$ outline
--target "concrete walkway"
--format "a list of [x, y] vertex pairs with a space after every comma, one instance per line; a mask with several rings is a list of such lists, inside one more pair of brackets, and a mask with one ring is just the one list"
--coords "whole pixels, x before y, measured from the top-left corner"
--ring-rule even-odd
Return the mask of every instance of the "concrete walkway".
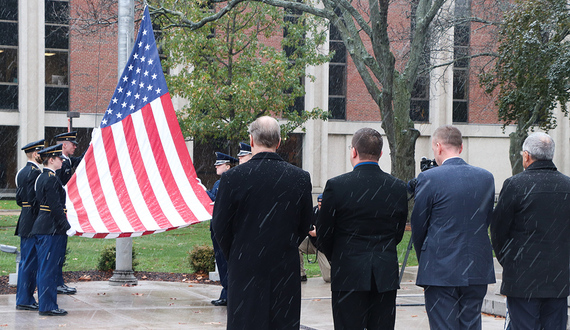
[[[107, 329], [111, 328], [128, 329], [226, 329], [226, 308], [211, 306], [210, 301], [218, 297], [221, 286], [191, 283], [139, 281], [138, 286], [128, 287], [109, 286], [108, 281], [103, 282], [84, 282], [70, 283], [78, 289], [77, 295], [67, 296], [58, 295], [59, 306], [69, 312], [68, 316], [58, 317], [39, 316], [37, 312], [15, 310], [15, 295], [0, 295], [0, 329]], [[333, 330], [333, 325], [330, 295], [330, 284], [325, 283], [321, 278], [311, 278], [302, 284], [302, 298], [301, 329]], [[401, 330], [420, 329], [429, 329], [428, 322], [423, 303], [423, 290], [414, 285], [416, 267], [408, 267], [403, 280], [402, 289], [398, 291], [396, 328]], [[483, 314], [483, 329], [494, 330], [503, 329], [504, 318]]]

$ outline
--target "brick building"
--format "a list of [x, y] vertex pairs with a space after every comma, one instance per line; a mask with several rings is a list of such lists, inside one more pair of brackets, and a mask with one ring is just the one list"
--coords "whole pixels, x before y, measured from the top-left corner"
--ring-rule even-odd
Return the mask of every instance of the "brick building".
[[[0, 0], [0, 133], [0, 196], [13, 195], [15, 174], [25, 163], [25, 155], [19, 149], [28, 142], [44, 138], [51, 144], [53, 136], [67, 130], [69, 123], [68, 112], [79, 112], [81, 117], [72, 119], [73, 128], [79, 131], [79, 151], [85, 150], [89, 142], [91, 130], [99, 124], [117, 82], [117, 50], [116, 27], [102, 29], [88, 35], [80, 34], [61, 13], [66, 11], [72, 16], [80, 11], [83, 0]], [[317, 107], [330, 111], [332, 118], [328, 121], [311, 121], [306, 124], [306, 133], [297, 132], [283, 148], [289, 159], [311, 172], [315, 194], [321, 192], [327, 179], [351, 169], [347, 154], [352, 134], [361, 127], [372, 127], [382, 132], [378, 107], [372, 100], [336, 32], [331, 28], [329, 35], [328, 49], [335, 50], [336, 54], [330, 63], [306, 69], [318, 79], [305, 82], [306, 93], [304, 104], [306, 109]], [[497, 118], [493, 99], [481, 90], [477, 77], [478, 69], [487, 63], [482, 57], [451, 66], [437, 68], [420, 80], [412, 99], [412, 112], [416, 127], [422, 135], [417, 142], [416, 155], [418, 160], [423, 156], [432, 157], [429, 139], [431, 133], [440, 125], [451, 124], [459, 126], [465, 137], [463, 157], [470, 163], [488, 169], [495, 175], [497, 190], [501, 187], [503, 180], [511, 175], [508, 154], [510, 127], [503, 133]], [[446, 38], [430, 50], [431, 64], [441, 64], [458, 55], [492, 46], [493, 38], [475, 23], [458, 26], [449, 31]], [[570, 174], [570, 153], [564, 152], [570, 140], [569, 120], [558, 117], [559, 128], [551, 132], [558, 146], [554, 161], [563, 173]], [[394, 26], [405, 32], [409, 10], [403, 2], [391, 7], [391, 19]], [[211, 156], [197, 152], [192, 156], [199, 174], [210, 175]], [[457, 0], [454, 8], [448, 11], [477, 10], [476, 6]], [[386, 144], [380, 163], [383, 169], [389, 171], [389, 151]], [[393, 44], [403, 50], [407, 46], [403, 42]], [[175, 108], [180, 106], [184, 100], [174, 99]], [[190, 145], [191, 150], [200, 150], [201, 146]]]

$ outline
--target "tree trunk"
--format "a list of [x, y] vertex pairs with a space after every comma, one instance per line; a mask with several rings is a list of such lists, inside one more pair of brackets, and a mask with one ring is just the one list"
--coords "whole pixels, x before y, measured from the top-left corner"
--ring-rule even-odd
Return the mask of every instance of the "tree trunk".
[[509, 157], [511, 164], [512, 171], [512, 175], [518, 174], [524, 170], [522, 163], [522, 158], [521, 154], [522, 148], [524, 141], [528, 136], [527, 130], [522, 128], [521, 125], [517, 125], [516, 131], [509, 134], [510, 140]]

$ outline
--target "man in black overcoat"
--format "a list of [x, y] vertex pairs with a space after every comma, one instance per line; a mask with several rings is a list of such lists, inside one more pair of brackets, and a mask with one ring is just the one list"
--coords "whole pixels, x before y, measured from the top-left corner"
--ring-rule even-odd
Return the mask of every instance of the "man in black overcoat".
[[28, 144], [22, 148], [26, 154], [28, 160], [26, 166], [19, 170], [16, 176], [16, 182], [17, 186], [16, 195], [16, 202], [22, 209], [16, 227], [15, 235], [20, 236], [20, 245], [21, 257], [19, 265], [17, 286], [16, 303], [16, 309], [38, 311], [38, 305], [33, 296], [36, 287], [37, 265], [37, 253], [35, 247], [35, 240], [31, 232], [33, 226], [39, 211], [39, 204], [36, 200], [35, 187], [36, 178], [42, 173], [38, 163], [42, 161], [37, 152], [44, 148], [45, 143], [44, 139]]
[[498, 260], [503, 267], [501, 294], [506, 294], [512, 329], [566, 329], [568, 316], [567, 299], [569, 295], [570, 221], [570, 178], [559, 172], [552, 161], [554, 153], [554, 142], [550, 136], [544, 133], [533, 133], [524, 141], [522, 154], [524, 171], [506, 180], [501, 191], [497, 205], [494, 210], [491, 226], [491, 235], [493, 247]]
[[260, 117], [250, 125], [249, 131], [253, 157], [246, 163], [229, 170], [222, 175], [213, 213], [212, 228], [216, 239], [228, 262], [228, 292], [227, 329], [300, 329], [300, 320], [301, 292], [298, 247], [301, 238], [306, 236], [311, 224], [312, 204], [310, 174], [288, 163], [275, 153], [280, 143], [280, 127], [276, 120], [270, 117]]
[[333, 314], [335, 329], [393, 329], [395, 321], [395, 309], [396, 291], [399, 287], [398, 280], [398, 260], [396, 247], [403, 237], [408, 209], [406, 186], [404, 182], [381, 170], [378, 163], [382, 150], [382, 138], [379, 132], [371, 128], [362, 128], [355, 133], [352, 140], [350, 159], [354, 171], [327, 180], [321, 210], [317, 223], [317, 246], [331, 261], [331, 282]]

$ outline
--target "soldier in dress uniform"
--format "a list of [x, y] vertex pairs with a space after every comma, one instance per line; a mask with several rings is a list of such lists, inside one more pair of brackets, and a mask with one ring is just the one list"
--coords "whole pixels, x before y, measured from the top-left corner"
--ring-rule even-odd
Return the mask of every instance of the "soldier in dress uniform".
[[[211, 303], [216, 306], [227, 306], [227, 263], [220, 248], [211, 231], [211, 239], [212, 239], [216, 263], [218, 267], [218, 271], [220, 276], [220, 282], [223, 288], [221, 292], [220, 297], [216, 300], [212, 300]], [[217, 175], [221, 176], [225, 172], [231, 168], [231, 166], [237, 164], [239, 161], [233, 157], [220, 152], [216, 152], [216, 162], [214, 163]], [[212, 190], [208, 191], [207, 192], [211, 199], [215, 202], [220, 180], [217, 180], [214, 184]]]
[[38, 273], [37, 280], [39, 303], [39, 314], [46, 316], [65, 316], [68, 312], [59, 308], [57, 302], [57, 283], [62, 261], [65, 256], [65, 247], [67, 240], [66, 231], [71, 228], [68, 222], [64, 203], [66, 194], [62, 184], [55, 172], [62, 167], [62, 143], [58, 145], [46, 148], [39, 152], [43, 160], [44, 169], [36, 182], [36, 199], [39, 203], [39, 212], [31, 232], [35, 237], [35, 245], [38, 256]]
[[239, 164], [242, 164], [246, 162], [253, 157], [252, 156], [251, 146], [245, 143], [241, 142], [239, 143], [240, 149], [240, 150], [237, 156], [239, 159]]
[[[63, 161], [61, 169], [57, 170], [56, 174], [59, 178], [64, 186], [67, 184], [74, 172], [74, 170], [82, 160], [83, 156], [77, 157], [73, 157], [77, 144], [76, 140], [77, 136], [77, 131], [73, 131], [60, 134], [55, 137], [56, 143], [62, 144], [62, 159]], [[62, 271], [63, 265], [65, 258], [61, 259], [61, 265], [58, 277], [58, 286], [57, 290], [58, 294], [74, 294], [77, 292], [76, 288], [69, 287], [64, 283]], [[64, 255], [67, 248], [67, 239], [64, 248]], [[63, 203], [65, 207], [65, 197]]]
[[37, 152], [45, 147], [44, 139], [26, 144], [22, 149], [26, 154], [28, 160], [26, 165], [17, 172], [16, 179], [16, 202], [22, 209], [16, 227], [15, 235], [20, 236], [20, 245], [21, 257], [19, 265], [17, 286], [16, 303], [16, 309], [38, 311], [38, 305], [33, 295], [36, 287], [37, 265], [37, 253], [35, 247], [35, 240], [31, 232], [33, 225], [38, 213], [39, 207], [36, 198], [34, 186], [37, 178], [41, 172], [40, 165], [41, 159]]

